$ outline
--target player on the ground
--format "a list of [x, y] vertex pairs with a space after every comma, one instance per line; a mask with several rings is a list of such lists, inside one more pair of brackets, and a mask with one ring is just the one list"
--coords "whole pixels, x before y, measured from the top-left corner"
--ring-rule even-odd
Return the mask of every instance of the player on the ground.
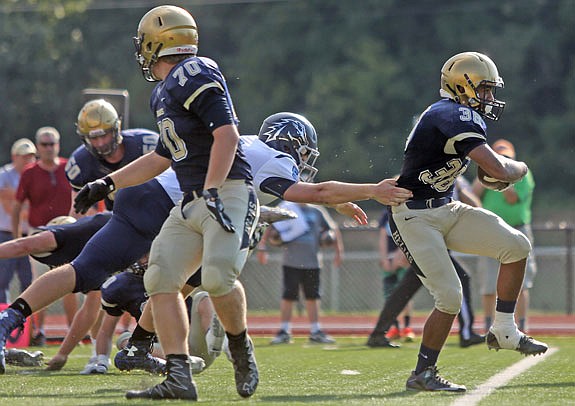
[[[6, 336], [34, 312], [46, 306], [68, 293], [75, 292], [87, 292], [99, 289], [101, 284], [113, 273], [126, 269], [149, 251], [152, 242], [169, 212], [180, 199], [182, 195], [174, 172], [170, 169], [153, 179], [141, 185], [121, 191], [116, 194], [115, 209], [110, 219], [86, 244], [82, 251], [71, 263], [60, 266], [43, 275], [39, 278], [12, 303], [8, 309], [0, 313], [0, 349], [4, 348]], [[3, 351], [0, 351], [0, 373], [4, 373]]]

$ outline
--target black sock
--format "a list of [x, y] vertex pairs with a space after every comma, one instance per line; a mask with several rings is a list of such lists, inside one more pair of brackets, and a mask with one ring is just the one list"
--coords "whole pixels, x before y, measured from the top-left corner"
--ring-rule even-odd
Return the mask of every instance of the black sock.
[[404, 325], [406, 328], [410, 326], [410, 317], [411, 316], [407, 315], [405, 316], [404, 317]]
[[514, 313], [516, 305], [516, 301], [504, 301], [497, 298], [496, 303], [496, 311], [506, 313]]
[[33, 313], [29, 305], [25, 300], [21, 298], [17, 298], [9, 307], [19, 312], [26, 318], [27, 318]]
[[226, 334], [230, 343], [231, 344], [238, 343], [242, 343], [246, 341], [247, 331], [247, 329], [241, 333], [237, 335], [233, 335], [228, 332], [226, 332]]
[[428, 367], [436, 364], [440, 351], [431, 349], [427, 347], [422, 344], [418, 355], [418, 359], [415, 371], [416, 375], [420, 373]]
[[155, 332], [150, 332], [144, 329], [138, 324], [137, 324], [133, 332], [132, 333], [131, 340], [139, 341], [143, 341], [147, 340], [150, 341], [154, 338], [155, 334]]
[[186, 354], [167, 354], [166, 356], [166, 360], [172, 360], [174, 359], [186, 361], [189, 360], [189, 356]]

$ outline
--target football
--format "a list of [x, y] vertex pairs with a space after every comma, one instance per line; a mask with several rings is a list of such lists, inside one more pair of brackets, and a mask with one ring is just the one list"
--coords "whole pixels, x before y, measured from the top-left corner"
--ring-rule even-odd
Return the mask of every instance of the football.
[[479, 165], [477, 168], [477, 176], [481, 184], [485, 187], [489, 189], [498, 191], [502, 191], [509, 187], [512, 183], [499, 180], [492, 177], [482, 168]]

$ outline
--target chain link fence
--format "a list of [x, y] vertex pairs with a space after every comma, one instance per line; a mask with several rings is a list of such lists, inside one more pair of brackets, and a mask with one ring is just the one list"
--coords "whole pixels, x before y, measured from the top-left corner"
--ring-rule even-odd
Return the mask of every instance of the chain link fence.
[[[342, 228], [346, 249], [343, 263], [339, 269], [331, 267], [332, 252], [324, 251], [324, 265], [321, 276], [322, 310], [329, 312], [379, 312], [383, 305], [382, 278], [377, 249], [378, 230], [374, 226], [362, 228]], [[538, 271], [534, 281], [534, 285], [530, 292], [530, 309], [540, 311], [573, 314], [574, 275], [573, 260], [573, 228], [563, 225], [533, 226], [536, 241], [535, 252]], [[248, 306], [251, 311], [278, 311], [282, 286], [281, 253], [280, 249], [271, 249], [268, 265], [260, 265], [255, 255], [250, 256], [240, 278], [245, 286], [248, 300]], [[472, 300], [475, 309], [481, 310], [480, 279], [477, 257], [463, 254], [454, 253], [455, 257], [465, 266], [471, 277]], [[424, 287], [414, 297], [414, 310], [430, 310], [433, 306], [433, 299]], [[560, 244], [548, 246], [537, 245], [537, 240]]]

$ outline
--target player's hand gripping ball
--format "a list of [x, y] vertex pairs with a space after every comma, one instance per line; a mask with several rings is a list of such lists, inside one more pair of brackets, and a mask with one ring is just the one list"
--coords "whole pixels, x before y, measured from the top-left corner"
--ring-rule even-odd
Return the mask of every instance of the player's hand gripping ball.
[[502, 191], [508, 188], [512, 184], [509, 182], [503, 181], [492, 177], [482, 168], [479, 165], [477, 168], [477, 176], [481, 184], [485, 187], [492, 190], [498, 191]]

